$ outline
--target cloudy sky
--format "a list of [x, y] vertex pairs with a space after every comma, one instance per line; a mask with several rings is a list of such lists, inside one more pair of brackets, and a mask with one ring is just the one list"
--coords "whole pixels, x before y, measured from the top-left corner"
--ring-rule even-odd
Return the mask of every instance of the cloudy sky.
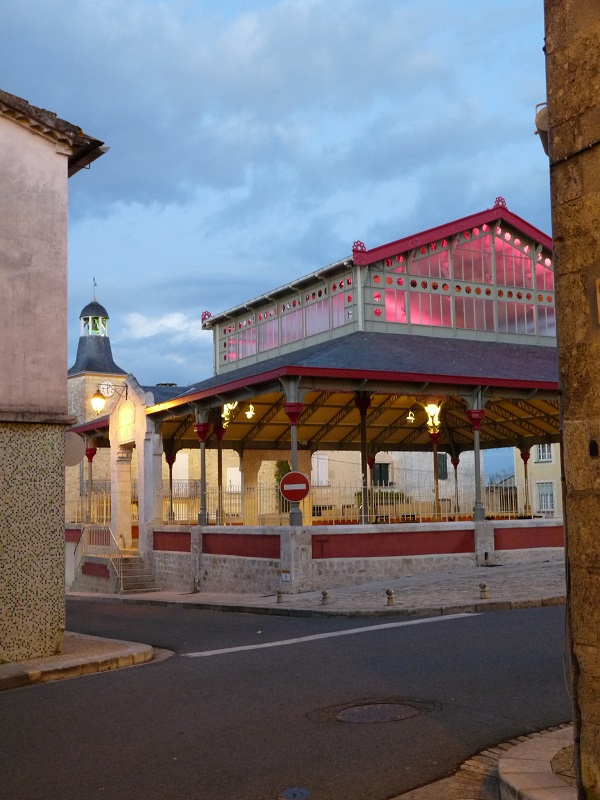
[[75, 360], [80, 310], [91, 298], [95, 276], [97, 298], [109, 311], [114, 360], [144, 385], [169, 380], [184, 386], [212, 374], [212, 340], [199, 323], [203, 311], [219, 312], [350, 254], [357, 238], [371, 247], [492, 206], [497, 195], [505, 196], [510, 209], [550, 234], [548, 162], [533, 130], [534, 107], [545, 98], [542, 0], [508, 0], [494, 4], [472, 0], [21, 0], [0, 5], [1, 88], [76, 124], [111, 147], [109, 153], [70, 180], [70, 365]]

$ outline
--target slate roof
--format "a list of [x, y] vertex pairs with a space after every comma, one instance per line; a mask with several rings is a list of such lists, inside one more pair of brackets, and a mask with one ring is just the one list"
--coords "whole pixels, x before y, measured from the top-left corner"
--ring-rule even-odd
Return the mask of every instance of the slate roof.
[[109, 337], [104, 336], [80, 336], [75, 363], [68, 371], [68, 377], [87, 372], [112, 375], [127, 375], [126, 371], [117, 366], [113, 359]]
[[250, 365], [198, 382], [179, 393], [174, 399], [187, 401], [210, 396], [234, 386], [253, 385], [287, 375], [340, 378], [441, 383], [451, 382], [463, 385], [489, 385], [540, 388], [556, 391], [558, 387], [558, 353], [556, 347], [503, 342], [473, 340], [455, 337], [439, 337], [372, 332], [358, 332]]

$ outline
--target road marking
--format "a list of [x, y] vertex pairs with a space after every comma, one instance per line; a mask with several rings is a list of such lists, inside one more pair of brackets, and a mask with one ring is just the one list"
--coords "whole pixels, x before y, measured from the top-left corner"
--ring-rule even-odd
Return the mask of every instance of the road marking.
[[205, 651], [182, 653], [183, 656], [192, 658], [212, 656], [259, 649], [278, 647], [337, 637], [408, 626], [433, 623], [479, 616], [479, 613], [460, 613], [451, 615], [444, 615], [416, 620], [411, 620], [343, 630], [278, 641]]

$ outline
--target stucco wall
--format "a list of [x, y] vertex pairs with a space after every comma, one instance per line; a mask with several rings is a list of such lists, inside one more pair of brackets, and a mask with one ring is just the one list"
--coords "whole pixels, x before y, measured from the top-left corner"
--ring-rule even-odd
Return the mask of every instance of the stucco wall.
[[2, 343], [0, 350], [0, 419], [18, 419], [18, 413], [28, 422], [36, 419], [32, 414], [67, 416], [67, 390], [65, 378], [67, 367], [67, 157], [58, 153], [55, 144], [0, 115], [0, 184], [8, 189], [0, 194], [0, 331]]

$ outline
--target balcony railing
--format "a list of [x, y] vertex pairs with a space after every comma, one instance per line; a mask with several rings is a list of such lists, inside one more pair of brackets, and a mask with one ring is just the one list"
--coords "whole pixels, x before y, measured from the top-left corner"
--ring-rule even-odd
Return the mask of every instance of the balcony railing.
[[[428, 482], [405, 493], [396, 486], [377, 486], [367, 492], [367, 507], [363, 514], [361, 486], [356, 483], [327, 486], [313, 486], [309, 495], [301, 504], [305, 524], [354, 524], [364, 521], [372, 523], [389, 523], [468, 520], [473, 518], [474, 491], [455, 491], [453, 485], [440, 487], [440, 498], [436, 504], [433, 487]], [[289, 525], [290, 503], [283, 499], [276, 485], [260, 485], [242, 490], [233, 486], [225, 487], [220, 493], [216, 487], [208, 486], [206, 496], [206, 510], [208, 525]], [[515, 519], [534, 516], [552, 517], [556, 513], [551, 508], [536, 509], [526, 494], [523, 486], [500, 486], [486, 486], [482, 495], [486, 517], [493, 518]], [[163, 487], [162, 519], [165, 524], [197, 524], [200, 507], [200, 481], [176, 481], [171, 495], [167, 482]], [[88, 522], [103, 524], [110, 522], [111, 510], [110, 490], [94, 491], [91, 504], [92, 516], [87, 520], [88, 498], [84, 495], [78, 503], [67, 504], [67, 521], [75, 523]], [[131, 510], [132, 522], [136, 523], [138, 518], [137, 492], [133, 486]]]

